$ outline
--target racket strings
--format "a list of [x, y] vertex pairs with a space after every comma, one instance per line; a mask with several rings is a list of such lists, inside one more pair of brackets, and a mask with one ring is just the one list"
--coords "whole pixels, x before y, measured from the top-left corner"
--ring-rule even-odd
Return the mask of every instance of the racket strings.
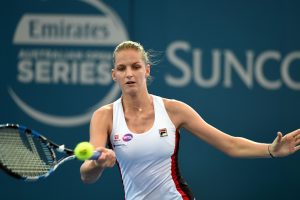
[[48, 172], [50, 169], [53, 162], [52, 154], [45, 144], [42, 143], [33, 138], [28, 134], [21, 134], [16, 130], [12, 130], [8, 129], [4, 131], [1, 129], [0, 140], [0, 160], [3, 165], [14, 173], [18, 174], [22, 176], [30, 177], [39, 176]]

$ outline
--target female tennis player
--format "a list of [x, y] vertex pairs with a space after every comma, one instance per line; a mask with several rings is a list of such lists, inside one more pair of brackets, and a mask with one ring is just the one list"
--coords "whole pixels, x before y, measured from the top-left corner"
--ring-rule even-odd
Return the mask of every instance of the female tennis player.
[[[178, 161], [179, 129], [184, 128], [202, 140], [230, 156], [248, 158], [252, 157], [257, 158], [283, 157], [294, 153], [300, 149], [300, 130], [296, 130], [283, 136], [282, 132], [278, 132], [277, 136], [271, 144], [259, 143], [240, 137], [234, 137], [221, 131], [204, 121], [198, 113], [188, 105], [180, 101], [160, 97], [148, 93], [147, 86], [147, 80], [150, 75], [150, 64], [149, 55], [139, 43], [131, 41], [125, 41], [118, 45], [115, 50], [113, 56], [114, 67], [112, 71], [112, 78], [119, 84], [122, 91], [121, 97], [113, 103], [104, 106], [95, 111], [90, 122], [90, 141], [98, 150], [102, 151], [101, 157], [96, 161], [86, 160], [80, 168], [82, 181], [86, 183], [93, 183], [99, 178], [105, 168], [113, 167], [116, 160], [119, 166], [124, 186], [126, 200], [152, 200], [156, 199], [171, 200], [191, 199], [195, 198], [179, 172]], [[105, 147], [109, 144], [111, 149]]]

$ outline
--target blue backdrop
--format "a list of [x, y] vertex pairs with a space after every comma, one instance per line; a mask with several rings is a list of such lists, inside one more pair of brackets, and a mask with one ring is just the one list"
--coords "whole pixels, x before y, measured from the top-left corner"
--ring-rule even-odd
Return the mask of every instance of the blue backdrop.
[[[229, 134], [248, 138], [260, 142], [272, 142], [278, 130], [284, 133], [299, 128], [300, 73], [299, 2], [278, 0], [253, 1], [171, 1], [147, 0], [143, 1], [127, 0], [120, 1], [108, 0], [103, 1], [93, 0], [78, 1], [74, 0], [21, 0], [1, 1], [0, 59], [1, 63], [0, 94], [0, 123], [20, 123], [35, 129], [58, 143], [63, 143], [72, 149], [79, 141], [88, 140], [88, 124], [92, 110], [119, 97], [120, 92], [110, 79], [111, 53], [118, 42], [129, 39], [141, 42], [147, 50], [155, 50], [157, 64], [152, 67], [153, 82], [148, 86], [151, 93], [183, 101], [192, 106], [209, 123]], [[236, 159], [228, 157], [182, 129], [179, 159], [182, 173], [198, 199], [241, 199], [245, 200], [260, 199], [294, 199], [298, 197], [299, 167], [300, 153], [282, 159]], [[66, 163], [47, 179], [33, 183], [23, 183], [0, 172], [1, 199], [95, 199], [123, 199], [124, 195], [120, 176], [117, 167], [105, 171], [100, 180], [93, 185], [86, 185], [81, 182], [79, 173], [80, 161]]]

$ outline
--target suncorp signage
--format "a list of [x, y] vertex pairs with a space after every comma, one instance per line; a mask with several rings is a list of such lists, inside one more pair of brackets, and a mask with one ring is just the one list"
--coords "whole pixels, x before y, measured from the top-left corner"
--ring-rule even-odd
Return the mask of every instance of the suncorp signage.
[[[300, 90], [300, 80], [298, 75], [298, 77], [292, 74], [292, 68], [297, 67], [296, 63], [300, 61], [300, 51], [293, 51], [284, 55], [278, 51], [274, 50], [263, 51], [257, 54], [254, 50], [245, 50], [244, 59], [240, 59], [231, 49], [214, 49], [210, 51], [203, 51], [202, 49], [192, 47], [188, 41], [173, 41], [167, 48], [167, 57], [169, 61], [176, 69], [180, 71], [182, 75], [179, 78], [170, 74], [166, 74], [165, 79], [167, 83], [175, 87], [185, 87], [193, 81], [197, 86], [205, 88], [212, 88], [220, 85], [226, 88], [232, 88], [234, 84], [232, 79], [233, 74], [237, 75], [247, 88], [252, 89], [255, 82], [264, 89], [271, 90], [277, 90], [284, 86], [293, 90]], [[277, 71], [278, 77], [272, 79], [267, 76], [266, 69], [268, 67], [270, 71]], [[203, 56], [204, 52], [211, 61], [211, 65], [207, 66], [203, 66]], [[204, 77], [203, 75], [204, 68], [210, 68], [210, 77]], [[179, 53], [189, 54], [192, 60], [186, 60], [185, 58], [181, 57]], [[192, 62], [192, 66], [188, 64]], [[271, 62], [273, 66], [269, 66]]]

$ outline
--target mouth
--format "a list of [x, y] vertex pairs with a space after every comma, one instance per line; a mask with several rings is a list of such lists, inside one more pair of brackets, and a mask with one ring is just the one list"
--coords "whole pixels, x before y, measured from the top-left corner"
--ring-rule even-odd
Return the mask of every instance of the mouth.
[[133, 81], [128, 81], [124, 84], [129, 85], [135, 84], [135, 82]]

